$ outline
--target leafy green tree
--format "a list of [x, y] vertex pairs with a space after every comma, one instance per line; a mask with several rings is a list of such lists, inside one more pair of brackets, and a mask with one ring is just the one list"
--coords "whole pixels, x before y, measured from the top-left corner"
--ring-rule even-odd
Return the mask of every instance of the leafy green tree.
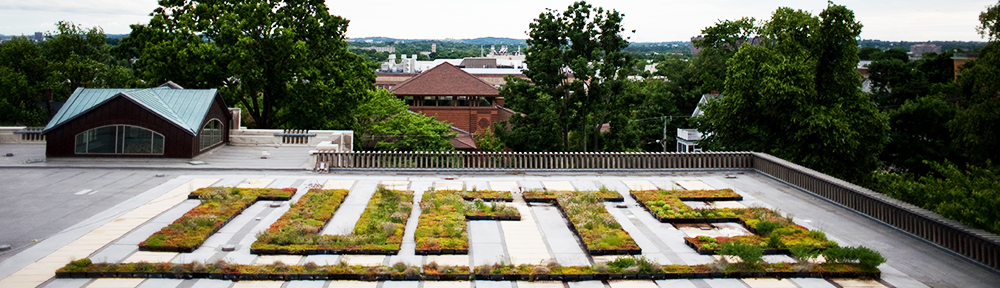
[[0, 91], [6, 91], [0, 94], [0, 124], [15, 125], [42, 126], [48, 118], [47, 106], [43, 106], [42, 103], [48, 104], [44, 91], [51, 86], [48, 80], [48, 63], [43, 55], [40, 47], [31, 40], [24, 37], [15, 37], [0, 45]]
[[909, 99], [897, 109], [889, 111], [889, 123], [892, 128], [890, 132], [890, 139], [881, 158], [886, 166], [897, 172], [906, 172], [918, 175], [924, 175], [929, 172], [931, 167], [925, 164], [925, 161], [942, 162], [955, 156], [951, 142], [951, 135], [947, 123], [954, 118], [956, 109], [955, 105], [944, 100], [942, 94]]
[[752, 43], [759, 40], [759, 29], [754, 18], [743, 18], [735, 21], [729, 20], [720, 21], [716, 25], [702, 29], [702, 37], [693, 41], [693, 45], [702, 49], [694, 59], [694, 66], [698, 68], [696, 72], [701, 83], [701, 91], [705, 92], [723, 90], [725, 83], [725, 78], [727, 67], [726, 63], [733, 56], [743, 43]]
[[704, 106], [705, 115], [696, 121], [700, 131], [710, 135], [702, 142], [710, 150], [740, 151], [744, 150], [765, 152], [848, 181], [863, 182], [879, 164], [878, 157], [888, 139], [887, 116], [881, 113], [860, 89], [860, 74], [855, 70], [858, 60], [857, 39], [862, 25], [855, 21], [853, 12], [845, 7], [831, 4], [815, 18], [805, 11], [780, 8], [772, 15], [772, 19], [761, 27], [761, 45], [744, 43], [727, 63], [726, 86], [723, 98]]
[[500, 95], [505, 97], [507, 106], [518, 112], [507, 121], [495, 123], [494, 132], [503, 142], [505, 146], [515, 151], [564, 151], [565, 131], [561, 125], [561, 115], [556, 111], [561, 107], [552, 95], [546, 93], [546, 89], [537, 85], [533, 85], [526, 80], [517, 77], [506, 76], [507, 85], [500, 90]]
[[485, 129], [474, 133], [473, 138], [476, 145], [479, 150], [487, 152], [501, 152], [505, 149], [503, 142], [489, 129]]
[[[622, 111], [618, 104], [626, 85], [627, 77], [637, 73], [634, 69], [636, 62], [631, 55], [622, 51], [629, 44], [623, 35], [622, 14], [614, 10], [606, 11], [602, 8], [595, 8], [584, 1], [572, 3], [564, 12], [549, 10], [539, 15], [530, 25], [526, 60], [529, 68], [524, 72], [535, 87], [525, 87], [526, 82], [509, 81], [504, 93], [511, 108], [527, 115], [541, 113], [550, 115], [531, 115], [530, 119], [556, 125], [557, 129], [545, 129], [541, 131], [525, 131], [520, 120], [511, 121], [512, 133], [501, 132], [496, 134], [522, 138], [522, 132], [534, 134], [543, 138], [559, 140], [558, 146], [542, 147], [532, 144], [533, 148], [542, 148], [546, 151], [566, 151], [575, 146], [584, 151], [601, 150], [600, 129], [614, 114]], [[527, 148], [506, 140], [518, 141], [509, 137], [504, 140], [512, 149]], [[570, 143], [570, 132], [576, 133], [580, 143]], [[526, 107], [529, 103], [547, 105], [538, 109]]]
[[355, 132], [355, 146], [364, 147], [366, 141], [374, 141], [374, 148], [378, 150], [401, 151], [447, 151], [454, 150], [449, 140], [456, 136], [450, 125], [444, 122], [437, 121], [432, 117], [428, 117], [421, 114], [408, 111], [406, 104], [391, 93], [384, 89], [378, 89], [367, 94], [360, 106], [351, 112], [350, 116], [358, 120], [353, 128]]
[[132, 72], [128, 69], [117, 64], [111, 54], [103, 30], [97, 27], [87, 29], [69, 22], [60, 21], [57, 25], [58, 34], [49, 34], [46, 41], [42, 43], [43, 52], [49, 63], [49, 81], [54, 89], [55, 100], [59, 101], [64, 100], [78, 87], [94, 88], [126, 88], [135, 87], [136, 83]]
[[938, 213], [945, 217], [959, 221], [967, 225], [1000, 234], [1000, 214], [996, 213], [1000, 207], [1000, 176], [997, 172], [1000, 168], [990, 163], [980, 166], [969, 166], [965, 169], [960, 169], [952, 162], [932, 162], [928, 161], [932, 174], [917, 177], [912, 174], [905, 175], [889, 173], [879, 173], [874, 176], [876, 189], [890, 196]]
[[228, 102], [241, 105], [253, 119], [253, 125], [259, 128], [277, 127], [322, 129], [351, 127], [354, 122], [349, 113], [373, 87], [374, 73], [363, 58], [348, 51], [345, 36], [348, 23], [346, 19], [329, 14], [327, 5], [322, 0], [252, 1], [217, 0], [205, 1], [161, 1], [148, 25], [133, 27], [134, 42], [124, 41], [130, 49], [140, 50], [140, 60], [137, 65], [146, 81], [153, 82], [172, 80], [183, 86], [200, 88], [217, 87]]
[[859, 59], [862, 60], [872, 60], [880, 58], [882, 51], [881, 49], [874, 47], [862, 47], [859, 51]]
[[929, 92], [930, 86], [925, 75], [921, 69], [916, 69], [919, 62], [905, 62], [898, 59], [890, 58], [887, 58], [874, 61], [869, 65], [869, 78], [872, 83], [872, 95], [875, 102], [882, 108], [895, 108], [907, 101], [921, 96], [925, 96]]

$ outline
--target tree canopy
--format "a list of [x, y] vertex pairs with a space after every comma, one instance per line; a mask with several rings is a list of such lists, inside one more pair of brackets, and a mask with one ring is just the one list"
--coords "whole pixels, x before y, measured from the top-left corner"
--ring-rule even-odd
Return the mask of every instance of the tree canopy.
[[522, 151], [602, 151], [601, 127], [615, 115], [622, 113], [627, 77], [636, 73], [633, 67], [637, 64], [630, 54], [621, 51], [629, 45], [621, 23], [624, 15], [614, 10], [605, 10], [580, 1], [569, 6], [566, 11], [548, 10], [540, 14], [529, 26], [529, 35], [526, 59], [528, 69], [524, 72], [530, 82], [508, 76], [507, 85], [501, 92], [510, 107], [524, 115], [510, 118], [510, 131], [496, 131], [509, 148]]
[[242, 106], [252, 118], [250, 125], [259, 128], [276, 128], [343, 129], [353, 126], [349, 113], [373, 87], [374, 73], [363, 58], [348, 51], [345, 36], [348, 20], [330, 14], [323, 0], [256, 0], [252, 1], [212, 0], [208, 1], [161, 1], [161, 6], [155, 10], [149, 23], [145, 25], [133, 25], [132, 34], [121, 42], [120, 54], [139, 54], [135, 66], [145, 81], [159, 83], [169, 80], [186, 87], [203, 88], [220, 88], [220, 92], [230, 104]]
[[705, 115], [697, 120], [699, 130], [708, 135], [701, 143], [711, 150], [740, 150], [765, 152], [849, 181], [862, 182], [879, 164], [878, 157], [887, 141], [888, 124], [886, 115], [878, 111], [875, 106], [860, 89], [861, 79], [856, 67], [858, 60], [857, 38], [861, 30], [861, 24], [855, 21], [853, 12], [845, 7], [831, 4], [817, 16], [801, 10], [781, 8], [774, 12], [771, 19], [751, 30], [759, 31], [758, 36], [748, 35], [739, 37], [760, 37], [760, 44], [744, 42], [727, 62], [724, 96], [721, 100], [711, 102], [704, 107]]
[[454, 149], [450, 142], [456, 135], [448, 123], [437, 121], [432, 117], [428, 117], [422, 114], [408, 111], [406, 103], [385, 89], [377, 89], [367, 94], [358, 108], [351, 112], [350, 116], [358, 120], [353, 128], [355, 135], [355, 147], [371, 146], [377, 150], [400, 151], [449, 151]]

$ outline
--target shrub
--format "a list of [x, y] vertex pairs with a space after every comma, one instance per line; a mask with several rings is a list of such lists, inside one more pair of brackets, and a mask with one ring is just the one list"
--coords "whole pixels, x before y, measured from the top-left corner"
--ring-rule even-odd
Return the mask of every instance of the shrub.
[[736, 242], [729, 242], [722, 246], [722, 247], [717, 253], [720, 255], [727, 255], [739, 257], [742, 261], [741, 265], [745, 268], [750, 269], [756, 268], [763, 260], [763, 255], [764, 249], [758, 246]]
[[776, 229], [781, 228], [781, 224], [775, 222], [765, 221], [761, 221], [755, 227], [759, 235], [764, 237], [768, 237]]

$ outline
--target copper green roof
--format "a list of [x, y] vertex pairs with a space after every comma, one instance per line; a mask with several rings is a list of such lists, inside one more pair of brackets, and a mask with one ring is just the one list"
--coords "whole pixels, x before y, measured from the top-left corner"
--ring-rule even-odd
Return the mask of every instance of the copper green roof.
[[44, 129], [45, 133], [117, 97], [123, 97], [145, 108], [151, 112], [174, 124], [192, 135], [197, 135], [203, 120], [217, 94], [217, 89], [174, 89], [167, 86], [162, 86], [157, 88], [139, 89], [99, 89], [77, 88], [60, 110]]

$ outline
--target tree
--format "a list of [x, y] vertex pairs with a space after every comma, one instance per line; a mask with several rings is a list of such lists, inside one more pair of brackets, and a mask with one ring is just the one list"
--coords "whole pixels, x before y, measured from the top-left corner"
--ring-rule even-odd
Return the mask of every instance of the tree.
[[241, 105], [252, 118], [257, 128], [277, 127], [322, 129], [351, 127], [354, 122], [349, 113], [373, 87], [374, 74], [363, 58], [348, 51], [345, 36], [348, 20], [329, 14], [327, 7], [322, 0], [250, 1], [218, 0], [203, 1], [160, 1], [162, 6], [154, 10], [150, 24], [133, 26], [132, 40], [123, 41], [128, 48], [142, 51], [137, 65], [146, 81], [153, 82], [172, 80], [183, 86], [199, 88], [217, 87], [228, 102]]
[[455, 133], [450, 129], [451, 125], [420, 114], [408, 111], [407, 104], [383, 88], [367, 94], [360, 106], [351, 112], [350, 116], [358, 120], [353, 128], [355, 133], [355, 146], [364, 148], [365, 142], [372, 139], [374, 148], [378, 150], [401, 151], [449, 151], [454, 149], [449, 140], [455, 137]]
[[925, 176], [904, 175], [889, 173], [879, 173], [874, 176], [876, 189], [894, 198], [899, 199], [939, 214], [945, 217], [959, 221], [969, 226], [986, 230], [996, 234], [1000, 234], [1000, 214], [996, 213], [1000, 208], [1000, 176], [997, 172], [1000, 168], [988, 162], [982, 166], [969, 166], [965, 169], [960, 169], [952, 162], [935, 162], [927, 161], [932, 173]]
[[930, 172], [930, 167], [924, 163], [928, 161], [940, 163], [949, 159], [954, 159], [951, 137], [947, 123], [954, 118], [956, 106], [943, 100], [943, 94], [921, 97], [911, 100], [906, 100], [902, 106], [888, 112], [891, 129], [890, 134], [890, 139], [881, 158], [892, 171], [911, 173], [915, 175], [924, 175]]
[[131, 71], [118, 65], [110, 53], [110, 49], [106, 42], [107, 38], [101, 28], [97, 27], [87, 28], [68, 22], [61, 21], [57, 23], [58, 34], [49, 34], [46, 41], [42, 43], [43, 53], [49, 62], [50, 80], [54, 89], [55, 101], [65, 100], [77, 87], [96, 88], [128, 88], [136, 86], [135, 80]]
[[693, 40], [693, 45], [702, 49], [694, 59], [694, 65], [697, 69], [696, 73], [701, 83], [701, 92], [716, 91], [723, 89], [727, 67], [726, 63], [744, 43], [753, 43], [760, 40], [758, 35], [759, 33], [755, 18], [743, 18], [735, 21], [729, 20], [721, 21], [715, 25], [702, 30], [703, 37]]
[[50, 87], [48, 80], [48, 63], [43, 55], [40, 47], [31, 40], [24, 37], [15, 37], [0, 45], [0, 91], [5, 91], [0, 94], [0, 124], [35, 126], [42, 126], [48, 118], [49, 112], [41, 105], [47, 101], [44, 91]]
[[774, 12], [771, 19], [760, 28], [762, 40], [758, 46], [745, 42], [727, 62], [726, 85], [722, 100], [710, 102], [704, 109], [705, 115], [696, 120], [697, 127], [708, 136], [702, 142], [709, 150], [750, 151], [762, 151], [848, 181], [861, 182], [879, 165], [878, 156], [887, 141], [887, 119], [860, 89], [860, 75], [856, 70], [858, 59], [857, 39], [862, 25], [855, 21], [853, 12], [845, 7], [831, 4], [816, 17], [804, 11], [781, 8]]
[[[566, 151], [575, 146], [584, 151], [600, 151], [600, 129], [612, 115], [622, 110], [616, 105], [623, 93], [628, 76], [635, 74], [634, 68], [636, 64], [633, 58], [622, 50], [628, 46], [627, 39], [622, 36], [624, 29], [621, 24], [623, 15], [615, 10], [606, 11], [581, 1], [573, 3], [563, 13], [552, 9], [542, 13], [529, 26], [529, 35], [526, 59], [529, 68], [524, 72], [535, 86], [531, 87], [525, 82], [508, 78], [508, 88], [502, 91], [512, 109], [522, 112], [528, 117], [510, 121], [513, 133], [497, 132], [511, 148], [540, 148], [544, 151]], [[549, 141], [556, 138], [559, 143], [547, 147], [528, 143], [523, 147], [512, 138], [528, 135]], [[525, 130], [523, 125], [537, 125], [520, 121], [528, 119], [556, 125], [557, 129]], [[570, 143], [570, 132], [579, 134], [573, 139], [579, 139], [579, 143]], [[526, 105], [546, 105], [535, 109]]]

